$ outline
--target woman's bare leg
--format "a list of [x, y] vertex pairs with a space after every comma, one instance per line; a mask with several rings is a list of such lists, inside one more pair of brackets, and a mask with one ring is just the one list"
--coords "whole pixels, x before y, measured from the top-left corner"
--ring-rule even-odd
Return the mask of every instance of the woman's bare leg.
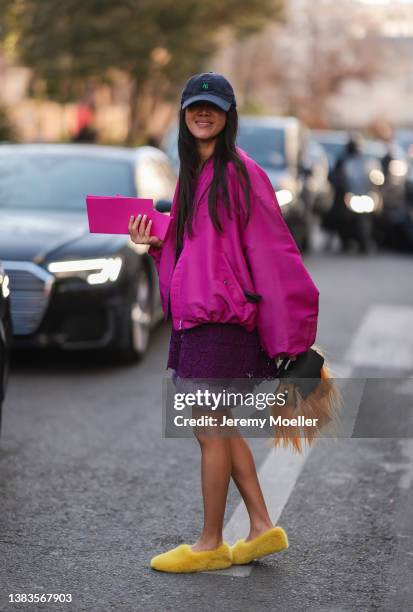
[[[239, 435], [234, 435], [234, 429], [205, 427], [194, 428], [194, 433], [200, 445], [201, 451], [201, 468], [202, 490], [204, 510], [204, 524], [202, 534], [191, 548], [195, 551], [214, 549], [222, 543], [223, 537], [223, 523], [230, 478], [232, 477], [245, 503], [250, 519], [250, 532], [245, 539], [250, 540], [273, 527], [265, 502], [259, 481], [253, 456], [251, 451], [245, 439]], [[212, 412], [205, 412], [198, 409], [193, 409], [193, 416], [198, 417], [202, 415], [210, 416]]]
[[230, 444], [232, 471], [232, 477], [245, 503], [250, 519], [250, 531], [248, 535], [245, 539], [250, 540], [256, 537], [265, 531], [272, 528], [273, 524], [268, 512], [260, 485], [253, 456], [251, 451], [245, 439], [240, 436], [232, 436], [229, 438]]
[[[192, 547], [193, 551], [210, 550], [218, 547], [223, 542], [223, 525], [227, 495], [231, 474], [231, 457], [230, 438], [226, 436], [220, 436], [216, 429], [204, 427], [194, 429], [194, 433], [200, 445], [201, 451], [201, 471], [204, 512], [204, 525], [201, 535]], [[211, 412], [204, 412], [194, 409], [193, 416], [199, 417], [202, 413], [211, 416]]]

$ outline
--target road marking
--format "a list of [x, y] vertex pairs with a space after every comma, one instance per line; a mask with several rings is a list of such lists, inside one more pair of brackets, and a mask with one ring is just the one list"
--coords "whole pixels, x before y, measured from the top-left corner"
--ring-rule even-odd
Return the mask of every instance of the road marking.
[[394, 391], [399, 395], [405, 395], [413, 397], [413, 378], [408, 378], [404, 380], [401, 380], [397, 387]]
[[348, 363], [342, 362], [330, 362], [327, 357], [327, 361], [329, 364], [333, 378], [338, 379], [344, 379], [349, 378], [352, 371], [352, 365]]
[[[304, 450], [303, 455], [299, 455], [288, 449], [281, 448], [271, 449], [258, 474], [260, 482], [270, 515], [275, 524], [278, 520], [282, 511], [290, 496], [299, 475], [312, 449], [311, 447]], [[244, 502], [241, 500], [224, 529], [224, 539], [231, 545], [238, 539], [247, 536], [249, 529], [249, 519]], [[253, 569], [253, 564], [239, 566], [233, 566], [227, 569], [205, 572], [209, 573], [239, 577], [248, 577]]]
[[[259, 476], [261, 487], [265, 491], [266, 501], [270, 511], [271, 517], [274, 523], [278, 520], [285, 505], [294, 487], [296, 481], [312, 449], [305, 449], [303, 455], [296, 454], [290, 449], [279, 448], [270, 450], [259, 471]], [[249, 519], [245, 505], [242, 501], [236, 509], [227, 524], [224, 530], [224, 536], [226, 540], [232, 543], [247, 534], [249, 530]]]
[[371, 366], [383, 369], [404, 370], [413, 370], [413, 308], [409, 306], [398, 306], [383, 304], [375, 304], [369, 308], [346, 353], [345, 361], [350, 363], [354, 366]]

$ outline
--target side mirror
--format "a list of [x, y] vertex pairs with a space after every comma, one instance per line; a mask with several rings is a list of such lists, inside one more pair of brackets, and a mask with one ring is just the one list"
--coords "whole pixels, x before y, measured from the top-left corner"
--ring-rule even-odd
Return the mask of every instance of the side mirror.
[[172, 202], [168, 200], [165, 200], [161, 199], [156, 202], [154, 208], [159, 212], [163, 213], [170, 212], [171, 210]]

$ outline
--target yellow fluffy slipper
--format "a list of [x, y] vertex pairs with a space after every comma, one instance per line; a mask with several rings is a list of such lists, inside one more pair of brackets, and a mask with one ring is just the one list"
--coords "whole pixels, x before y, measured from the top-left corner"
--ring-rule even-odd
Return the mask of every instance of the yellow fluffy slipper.
[[231, 548], [225, 541], [217, 548], [212, 550], [202, 551], [193, 551], [189, 544], [182, 544], [171, 550], [153, 557], [151, 561], [151, 567], [159, 571], [178, 573], [195, 572], [209, 570], [225, 569], [231, 566], [232, 562], [232, 555]]
[[249, 563], [254, 559], [259, 558], [286, 549], [289, 545], [287, 535], [282, 527], [276, 526], [265, 532], [253, 540], [247, 541], [245, 539], [239, 540], [232, 546], [232, 563], [236, 565]]

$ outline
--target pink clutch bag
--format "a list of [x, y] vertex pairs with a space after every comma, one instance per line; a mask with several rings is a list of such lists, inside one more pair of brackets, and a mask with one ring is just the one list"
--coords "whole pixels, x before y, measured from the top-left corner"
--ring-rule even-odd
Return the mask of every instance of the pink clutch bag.
[[148, 219], [152, 219], [152, 224], [150, 233], [164, 241], [171, 218], [168, 214], [161, 213], [153, 208], [153, 200], [118, 195], [114, 196], [108, 196], [86, 195], [86, 201], [87, 211], [90, 233], [117, 234], [129, 234], [128, 226], [131, 215], [135, 217], [139, 214], [146, 214]]

